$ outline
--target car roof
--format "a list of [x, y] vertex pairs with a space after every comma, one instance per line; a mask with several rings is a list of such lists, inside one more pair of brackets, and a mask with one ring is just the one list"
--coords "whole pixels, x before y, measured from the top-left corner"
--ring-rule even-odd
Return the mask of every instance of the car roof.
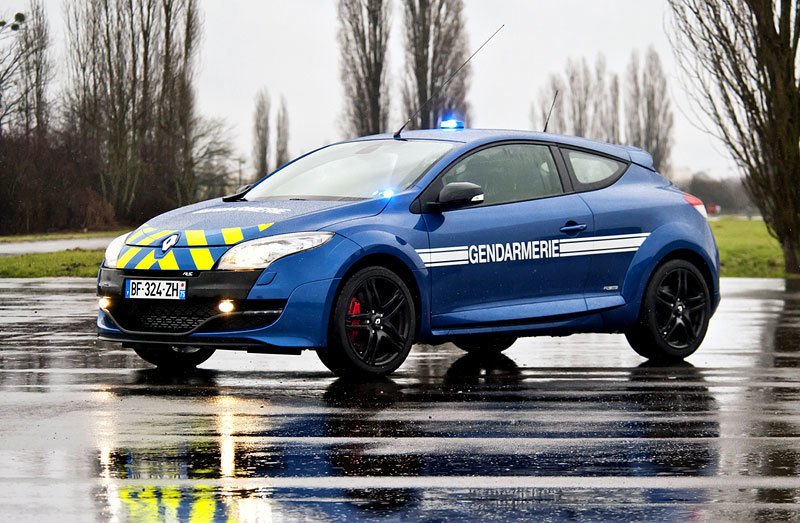
[[[562, 135], [530, 131], [495, 129], [470, 129], [440, 129], [410, 130], [402, 132], [402, 137], [406, 139], [435, 140], [457, 142], [476, 146], [497, 141], [516, 140], [531, 140], [566, 145], [598, 152], [640, 165], [654, 171], [653, 161], [651, 155], [642, 149], [632, 146], [616, 145], [574, 136]], [[388, 133], [366, 136], [355, 140], [392, 139], [394, 134]]]

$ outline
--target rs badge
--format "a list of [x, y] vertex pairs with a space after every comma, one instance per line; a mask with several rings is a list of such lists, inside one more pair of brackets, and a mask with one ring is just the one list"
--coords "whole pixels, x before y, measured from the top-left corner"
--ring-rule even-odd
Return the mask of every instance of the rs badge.
[[179, 238], [179, 234], [173, 234], [169, 236], [162, 242], [161, 249], [162, 252], [167, 252], [171, 248], [177, 243]]

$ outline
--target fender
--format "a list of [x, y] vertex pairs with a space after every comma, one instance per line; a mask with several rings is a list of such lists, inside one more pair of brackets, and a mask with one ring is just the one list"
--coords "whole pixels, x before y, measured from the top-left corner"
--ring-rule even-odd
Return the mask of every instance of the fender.
[[[671, 222], [655, 229], [641, 246], [632, 260], [622, 287], [622, 293], [626, 306], [603, 313], [606, 324], [613, 331], [625, 325], [629, 325], [638, 318], [644, 292], [654, 270], [670, 253], [681, 250], [691, 251], [702, 259], [711, 273], [714, 274], [718, 265], [715, 245], [709, 228], [695, 228], [684, 222]], [[719, 300], [719, 282], [714, 278], [710, 289], [713, 311]], [[699, 242], [690, 242], [684, 238], [698, 238]]]
[[[425, 266], [424, 262], [411, 244], [390, 230], [382, 229], [375, 229], [369, 230], [360, 228], [346, 232], [347, 238], [361, 247], [360, 251], [352, 256], [341, 267], [337, 277], [341, 278], [363, 259], [372, 256], [388, 256], [393, 258], [403, 265], [413, 277], [418, 290], [420, 307], [418, 332], [419, 341], [423, 341], [429, 338], [431, 333], [430, 316], [430, 271]], [[427, 234], [423, 232], [425, 243], [427, 245]]]

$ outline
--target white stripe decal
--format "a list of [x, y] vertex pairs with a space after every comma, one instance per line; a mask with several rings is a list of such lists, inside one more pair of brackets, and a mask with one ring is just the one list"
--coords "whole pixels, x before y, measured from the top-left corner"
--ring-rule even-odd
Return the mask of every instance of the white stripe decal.
[[640, 233], [638, 234], [617, 235], [607, 236], [594, 237], [578, 238], [572, 238], [564, 239], [560, 240], [560, 243], [573, 243], [591, 241], [608, 240], [612, 240], [634, 238], [644, 238], [648, 237], [651, 233]]
[[466, 265], [470, 264], [468, 260], [464, 260], [462, 261], [443, 262], [431, 263], [426, 263], [426, 267], [430, 268], [431, 267], [440, 267], [447, 266], [462, 265]]
[[417, 253], [428, 268], [475, 264], [544, 259], [563, 257], [584, 256], [619, 253], [636, 252], [651, 233], [635, 233], [592, 237], [539, 240], [521, 242], [511, 242], [488, 244], [417, 249]]
[[644, 242], [645, 238], [632, 238], [630, 239], [618, 239], [591, 241], [570, 244], [564, 243], [560, 243], [560, 252], [563, 254], [571, 252], [623, 248], [638, 248]]
[[627, 248], [593, 251], [583, 251], [564, 253], [561, 254], [560, 257], [587, 256], [589, 255], [602, 254], [618, 253], [629, 252], [634, 252], [638, 251], [638, 247], [631, 248]]
[[417, 249], [416, 252], [421, 254], [422, 253], [444, 252], [451, 251], [463, 250], [467, 250], [468, 246], [461, 246], [457, 247], [434, 248], [430, 249]]

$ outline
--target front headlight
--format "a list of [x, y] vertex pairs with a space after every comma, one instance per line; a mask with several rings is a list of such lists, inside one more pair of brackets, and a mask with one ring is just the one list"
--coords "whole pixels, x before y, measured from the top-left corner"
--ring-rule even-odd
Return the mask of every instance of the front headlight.
[[229, 249], [220, 259], [217, 269], [222, 270], [263, 269], [280, 258], [317, 247], [327, 242], [333, 237], [334, 233], [328, 232], [304, 232], [279, 235], [243, 242]]
[[124, 247], [126, 237], [131, 233], [126, 233], [119, 236], [110, 242], [105, 252], [104, 259], [104, 266], [108, 268], [117, 268], [117, 261], [122, 248]]

